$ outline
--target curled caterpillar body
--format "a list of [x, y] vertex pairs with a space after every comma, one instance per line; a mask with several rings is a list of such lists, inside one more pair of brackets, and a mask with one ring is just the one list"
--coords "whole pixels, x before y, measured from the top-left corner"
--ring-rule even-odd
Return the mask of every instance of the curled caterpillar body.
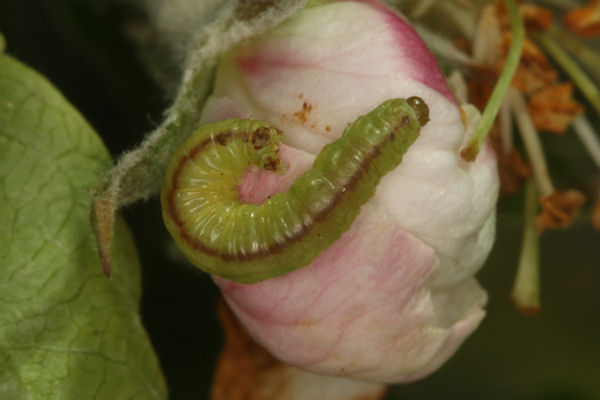
[[285, 173], [285, 166], [278, 154], [282, 133], [264, 121], [244, 120], [229, 120], [201, 126], [175, 154], [169, 166], [161, 197], [165, 225], [184, 254], [202, 270], [237, 282], [252, 283], [282, 275], [307, 265], [320, 253], [347, 231], [360, 211], [360, 207], [372, 197], [381, 177], [396, 167], [402, 161], [402, 156], [419, 135], [420, 129], [428, 120], [428, 106], [419, 98], [387, 100], [368, 114], [359, 118], [345, 130], [341, 138], [325, 146], [316, 158], [311, 169], [295, 181], [288, 192], [276, 194], [262, 204], [246, 204], [239, 199], [238, 187], [247, 169], [252, 165], [279, 173]]

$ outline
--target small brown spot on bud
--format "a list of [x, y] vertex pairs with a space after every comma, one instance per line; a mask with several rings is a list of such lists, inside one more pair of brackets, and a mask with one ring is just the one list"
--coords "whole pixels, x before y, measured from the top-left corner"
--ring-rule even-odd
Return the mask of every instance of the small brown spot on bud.
[[301, 123], [305, 123], [307, 120], [308, 116], [312, 110], [313, 106], [309, 103], [305, 101], [304, 103], [303, 101], [302, 109], [294, 113], [293, 116], [297, 118]]

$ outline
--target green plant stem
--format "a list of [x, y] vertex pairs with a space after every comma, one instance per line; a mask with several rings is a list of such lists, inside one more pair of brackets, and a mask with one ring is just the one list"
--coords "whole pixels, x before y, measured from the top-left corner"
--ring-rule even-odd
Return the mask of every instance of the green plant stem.
[[532, 119], [527, 110], [527, 106], [523, 96], [516, 88], [510, 88], [507, 94], [507, 98], [510, 105], [525, 147], [529, 161], [532, 167], [535, 181], [542, 196], [550, 195], [555, 190], [552, 181], [550, 177], [541, 142], [539, 136]]
[[461, 152], [461, 156], [468, 161], [474, 161], [481, 147], [485, 140], [496, 117], [518, 66], [522, 51], [525, 33], [523, 22], [518, 8], [514, 0], [503, 0], [508, 10], [511, 23], [512, 35], [510, 48], [502, 73], [497, 82], [476, 129], [468, 144]]
[[540, 310], [540, 276], [539, 253], [539, 235], [535, 221], [538, 203], [536, 185], [531, 179], [526, 183], [525, 194], [525, 210], [523, 235], [522, 244], [517, 273], [511, 294], [511, 298], [516, 307], [523, 313], [529, 315], [534, 315]]
[[548, 36], [549, 35], [571, 53], [583, 66], [596, 82], [600, 82], [600, 53], [591, 48], [582, 40], [567, 32], [556, 25], [552, 25], [547, 31]]
[[[598, 113], [600, 113], [600, 90], [594, 82], [572, 58], [570, 55], [554, 38], [551, 32], [535, 34], [535, 38], [544, 49], [559, 65], [570, 77], [575, 84]], [[596, 64], [595, 68], [599, 68]]]
[[572, 125], [577, 136], [578, 136], [584, 147], [598, 168], [600, 170], [600, 140], [593, 127], [584, 115], [581, 115], [574, 120], [573, 119]]

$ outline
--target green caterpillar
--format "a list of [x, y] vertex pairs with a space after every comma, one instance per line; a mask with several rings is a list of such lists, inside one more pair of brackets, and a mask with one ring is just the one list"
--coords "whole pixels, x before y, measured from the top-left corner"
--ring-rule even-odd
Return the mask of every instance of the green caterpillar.
[[325, 146], [315, 159], [312, 168], [294, 182], [288, 192], [276, 194], [260, 205], [243, 203], [239, 198], [238, 187], [245, 172], [252, 165], [282, 174], [286, 167], [278, 155], [282, 133], [264, 121], [234, 119], [202, 126], [178, 149], [169, 166], [161, 195], [164, 222], [180, 249], [197, 266], [206, 272], [242, 283], [252, 283], [282, 275], [307, 265], [320, 253], [347, 231], [360, 211], [360, 207], [372, 197], [381, 177], [396, 167], [409, 147], [417, 138], [421, 128], [429, 119], [429, 109], [421, 98], [413, 97], [406, 99], [394, 99], [385, 102], [347, 127], [341, 138]]

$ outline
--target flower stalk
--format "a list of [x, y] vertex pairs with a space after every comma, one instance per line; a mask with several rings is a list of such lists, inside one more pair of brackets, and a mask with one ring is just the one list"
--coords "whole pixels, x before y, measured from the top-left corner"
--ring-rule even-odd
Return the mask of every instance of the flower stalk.
[[582, 143], [588, 153], [598, 168], [600, 168], [600, 139], [589, 121], [585, 116], [582, 115], [573, 120], [572, 125], [576, 134]]
[[502, 150], [507, 157], [513, 150], [513, 125], [509, 102], [504, 101], [500, 109], [499, 114], [499, 126], [502, 146]]
[[477, 127], [467, 146], [461, 150], [461, 156], [468, 161], [474, 161], [492, 126], [495, 120], [519, 63], [523, 47], [525, 35], [525, 31], [523, 21], [518, 8], [514, 0], [505, 0], [504, 2], [508, 11], [512, 29], [511, 38], [511, 43], [506, 61], [502, 72], [494, 88]]
[[556, 25], [551, 25], [547, 31], [546, 34], [550, 36], [564, 48], [569, 50], [575, 57], [586, 69], [588, 73], [594, 77], [596, 81], [600, 81], [600, 70], [598, 67], [600, 64], [600, 54], [585, 44], [586, 43], [573, 35], [567, 32]]
[[556, 40], [553, 33], [538, 33], [533, 36], [544, 49], [560, 66], [570, 77], [574, 83], [598, 113], [600, 113], [600, 89], [582, 68], [575, 62], [571, 56]]
[[537, 191], [535, 183], [530, 180], [526, 183], [525, 194], [525, 212], [522, 244], [517, 273], [511, 294], [511, 299], [519, 311], [526, 315], [535, 315], [541, 310], [540, 295], [540, 275], [539, 252], [539, 235], [535, 220], [538, 202], [537, 199]]
[[517, 125], [525, 146], [529, 161], [531, 163], [534, 175], [534, 179], [542, 196], [548, 196], [554, 192], [554, 186], [549, 174], [540, 138], [531, 117], [527, 111], [526, 103], [522, 94], [515, 89], [511, 88], [508, 92], [508, 100], [511, 105], [512, 111], [516, 119]]

